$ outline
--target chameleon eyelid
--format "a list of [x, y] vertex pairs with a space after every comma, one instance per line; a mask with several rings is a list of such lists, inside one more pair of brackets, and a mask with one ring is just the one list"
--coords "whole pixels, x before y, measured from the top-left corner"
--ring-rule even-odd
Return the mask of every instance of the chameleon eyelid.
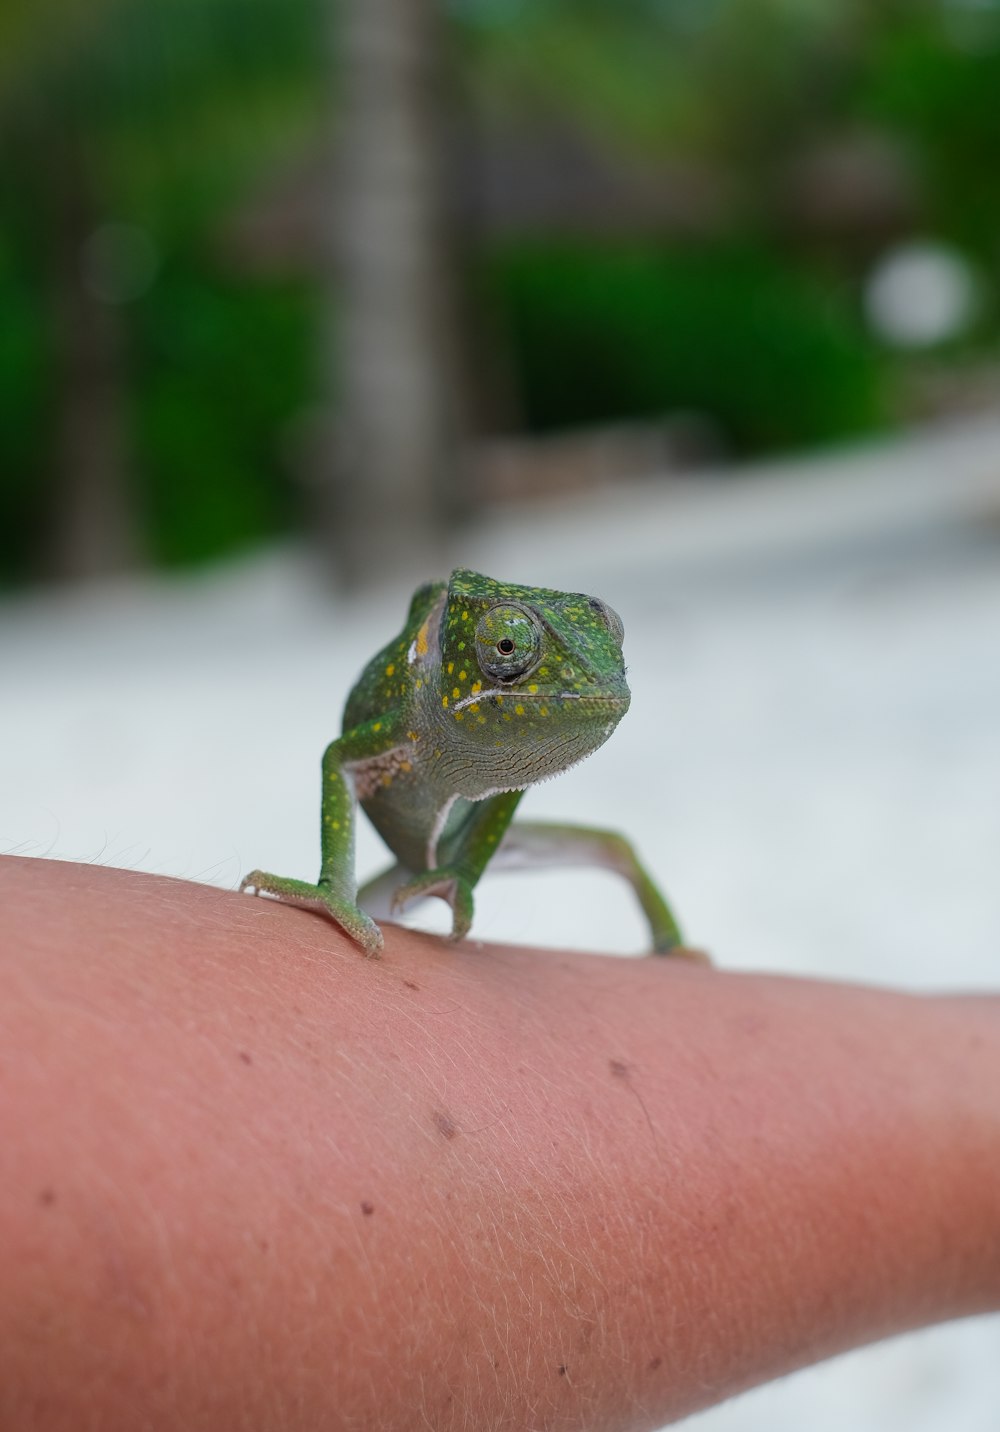
[[[502, 600], [492, 604], [485, 612], [477, 630], [477, 640], [480, 664], [491, 679], [505, 684], [509, 687], [531, 673], [542, 661], [542, 637], [546, 627], [542, 618], [529, 607], [516, 601]], [[482, 640], [481, 623], [498, 610], [523, 618], [530, 628], [534, 647], [533, 651], [526, 651], [524, 664], [508, 673], [494, 669], [486, 654], [490, 647], [501, 657], [509, 660], [518, 650], [517, 641], [508, 635], [490, 644]], [[512, 641], [512, 650], [500, 651], [500, 641]]]

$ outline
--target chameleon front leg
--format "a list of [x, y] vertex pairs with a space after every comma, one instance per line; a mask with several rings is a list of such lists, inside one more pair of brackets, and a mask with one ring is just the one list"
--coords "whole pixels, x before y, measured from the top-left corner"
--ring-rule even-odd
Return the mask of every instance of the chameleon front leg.
[[553, 823], [519, 821], [509, 827], [494, 868], [501, 870], [535, 869], [546, 866], [583, 866], [609, 869], [621, 875], [631, 885], [649, 925], [655, 954], [682, 956], [709, 963], [704, 953], [685, 947], [678, 924], [669, 905], [639, 860], [630, 842], [614, 831]]
[[414, 900], [434, 896], [444, 899], [452, 908], [453, 920], [451, 939], [457, 941], [467, 934], [473, 919], [473, 890], [488, 863], [500, 847], [523, 791], [502, 792], [475, 803], [465, 823], [449, 840], [443, 864], [414, 876], [396, 891], [392, 903], [393, 911], [399, 911]]
[[352, 729], [327, 747], [322, 764], [321, 843], [321, 871], [316, 884], [255, 870], [242, 881], [240, 889], [252, 888], [258, 893], [263, 893], [328, 914], [368, 956], [378, 957], [383, 945], [382, 934], [374, 920], [358, 906], [355, 873], [355, 844], [357, 804], [350, 772], [351, 763], [393, 748], [399, 740], [392, 715]]

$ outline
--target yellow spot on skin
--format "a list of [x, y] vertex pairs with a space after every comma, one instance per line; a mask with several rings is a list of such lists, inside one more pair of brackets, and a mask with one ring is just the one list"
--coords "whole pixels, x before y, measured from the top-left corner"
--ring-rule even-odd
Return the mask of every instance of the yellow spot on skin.
[[378, 732], [381, 730], [382, 724], [380, 721], [373, 724], [373, 731]]
[[540, 708], [540, 715], [544, 717], [548, 715], [548, 709], [545, 705]]
[[512, 718], [509, 712], [506, 712], [502, 714], [505, 721], [510, 721]]
[[402, 760], [400, 763], [400, 768], [403, 772], [408, 773], [412, 770], [412, 764], [407, 760]]
[[469, 708], [471, 712], [476, 713], [480, 710], [479, 703], [472, 703]]
[[454, 662], [449, 662], [447, 668], [447, 672], [449, 675], [453, 673], [454, 669]]
[[338, 777], [336, 772], [329, 772], [328, 778], [331, 782], [335, 782], [338, 778]]
[[388, 787], [391, 783], [392, 777], [390, 773], [386, 772], [381, 777], [381, 783], [383, 787]]
[[504, 701], [504, 697], [501, 695], [499, 695], [495, 698], [498, 705], [502, 705]]
[[385, 672], [386, 676], [390, 677], [394, 675], [395, 669], [394, 664], [391, 664], [386, 667]]
[[417, 678], [415, 685], [417, 690], [422, 689], [423, 682], [421, 678]]
[[415, 649], [418, 656], [426, 656], [428, 652], [428, 640], [431, 618], [428, 617], [419, 630], [415, 640]]
[[454, 699], [460, 699], [460, 688], [456, 686], [453, 690], [452, 694]]
[[442, 703], [443, 707], [447, 708], [449, 704], [449, 699], [446, 694], [442, 699]]
[[408, 731], [407, 735], [409, 740], [414, 741], [419, 740], [419, 734], [414, 731]]
[[480, 715], [477, 719], [478, 719], [478, 724], [486, 724], [486, 720], [485, 716]]
[[478, 682], [473, 683], [470, 689], [473, 694], [480, 692], [482, 685], [481, 681], [476, 681]]
[[518, 716], [524, 716], [524, 709], [523, 705], [519, 704], [515, 706], [515, 711]]
[[468, 620], [469, 616], [469, 612], [464, 610], [461, 614], [461, 619], [464, 621]]
[[536, 694], [538, 690], [537, 684], [531, 683], [527, 688], [530, 694]]
[[467, 679], [467, 671], [463, 670], [459, 672], [459, 680], [463, 681]]
[[333, 829], [340, 829], [342, 824], [338, 821], [333, 821], [331, 822]]
[[464, 719], [464, 712], [460, 711], [454, 713], [456, 721], [460, 721]]

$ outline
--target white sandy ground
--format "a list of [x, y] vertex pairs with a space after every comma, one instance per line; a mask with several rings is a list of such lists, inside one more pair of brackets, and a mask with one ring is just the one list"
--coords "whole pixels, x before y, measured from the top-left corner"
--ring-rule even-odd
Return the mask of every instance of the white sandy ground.
[[[1000, 985], [1000, 420], [826, 457], [684, 483], [651, 482], [557, 506], [493, 513], [452, 550], [454, 560], [505, 578], [593, 592], [608, 599], [624, 617], [634, 706], [617, 735], [591, 762], [526, 798], [525, 813], [611, 824], [629, 832], [674, 898], [689, 935], [724, 964], [930, 988]], [[325, 591], [307, 560], [287, 549], [185, 580], [137, 579], [86, 593], [50, 592], [0, 603], [0, 851], [120, 864], [234, 887], [253, 865], [307, 877], [317, 869], [317, 762], [359, 667], [400, 625], [408, 594], [401, 584], [348, 604]], [[700, 1432], [997, 1432], [1000, 1427], [1000, 1319], [977, 1319], [864, 1350], [743, 1397], [694, 1421]], [[477, 895], [476, 937], [634, 951], [643, 940], [627, 891], [607, 874], [549, 874], [487, 879]], [[363, 832], [358, 863], [367, 874], [383, 861], [378, 838]], [[432, 905], [415, 922], [440, 928], [444, 909]]]

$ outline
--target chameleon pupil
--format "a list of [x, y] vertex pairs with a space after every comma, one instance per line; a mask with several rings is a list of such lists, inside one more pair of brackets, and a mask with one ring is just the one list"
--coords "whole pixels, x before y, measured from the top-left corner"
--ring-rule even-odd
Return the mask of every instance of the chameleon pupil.
[[513, 653], [515, 649], [515, 642], [510, 638], [503, 638], [497, 644], [497, 651], [504, 655], [509, 655]]

